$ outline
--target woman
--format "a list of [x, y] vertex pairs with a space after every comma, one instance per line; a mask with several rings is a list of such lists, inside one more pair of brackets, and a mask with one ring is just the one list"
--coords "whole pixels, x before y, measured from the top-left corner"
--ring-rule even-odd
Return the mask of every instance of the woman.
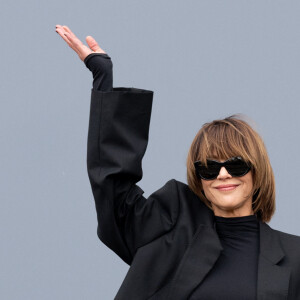
[[91, 102], [88, 142], [88, 172], [96, 204], [98, 223], [97, 233], [100, 239], [131, 266], [115, 299], [180, 299], [224, 299], [293, 300], [300, 299], [300, 237], [271, 229], [266, 223], [272, 218], [275, 207], [275, 190], [273, 173], [263, 142], [257, 133], [245, 122], [235, 117], [231, 117], [206, 124], [200, 129], [191, 146], [187, 161], [187, 171], [188, 185], [172, 179], [147, 199], [143, 198], [143, 191], [136, 184], [142, 177], [141, 161], [147, 147], [153, 92], [134, 88], [112, 88], [112, 64], [110, 58], [90, 35], [86, 39], [88, 48], [65, 26], [56, 25], [56, 30], [92, 72], [94, 78]]

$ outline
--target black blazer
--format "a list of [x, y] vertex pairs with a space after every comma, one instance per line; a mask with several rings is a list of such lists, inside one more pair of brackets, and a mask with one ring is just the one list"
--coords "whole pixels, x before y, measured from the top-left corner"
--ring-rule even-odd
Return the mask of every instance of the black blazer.
[[[145, 199], [141, 188], [135, 184], [142, 178], [141, 162], [147, 146], [153, 95], [152, 91], [130, 88], [114, 88], [112, 92], [101, 92], [92, 90], [88, 139], [88, 152], [87, 156], [88, 172], [96, 205], [98, 224], [97, 234], [102, 241], [130, 266], [128, 273], [115, 298], [119, 300], [132, 300], [160, 299], [187, 300], [216, 262], [223, 249], [215, 229], [213, 212], [191, 191], [187, 185], [173, 179], [169, 181], [161, 188]], [[260, 249], [258, 267], [257, 300], [300, 300], [300, 237], [275, 230], [265, 223], [260, 222]]]

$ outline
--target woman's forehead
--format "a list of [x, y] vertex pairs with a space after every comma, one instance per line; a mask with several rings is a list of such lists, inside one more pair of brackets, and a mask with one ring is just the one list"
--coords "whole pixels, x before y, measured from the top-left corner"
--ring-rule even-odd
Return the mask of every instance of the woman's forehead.
[[233, 153], [233, 151], [229, 149], [218, 149], [219, 151], [215, 148], [206, 153], [206, 159], [221, 160], [225, 160], [231, 158], [229, 157], [240, 156], [236, 153]]
[[202, 156], [201, 159], [204, 160], [213, 160], [221, 162], [223, 162], [231, 158], [236, 157], [242, 157], [244, 156], [240, 153], [236, 153], [231, 150], [227, 151], [221, 151], [217, 152], [214, 148], [214, 150], [210, 152], [210, 151], [200, 156]]

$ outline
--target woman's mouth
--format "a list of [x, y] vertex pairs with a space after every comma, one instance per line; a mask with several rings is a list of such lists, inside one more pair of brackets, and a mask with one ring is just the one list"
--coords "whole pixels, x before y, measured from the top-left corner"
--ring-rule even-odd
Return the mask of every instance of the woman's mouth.
[[229, 184], [227, 185], [220, 185], [215, 188], [219, 191], [231, 191], [237, 188], [239, 186], [236, 184]]

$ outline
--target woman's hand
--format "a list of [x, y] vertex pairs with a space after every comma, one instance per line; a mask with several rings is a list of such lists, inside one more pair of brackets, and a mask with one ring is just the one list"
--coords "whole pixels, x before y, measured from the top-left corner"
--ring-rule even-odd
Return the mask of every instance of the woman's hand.
[[89, 47], [88, 47], [82, 43], [70, 29], [66, 26], [56, 25], [56, 31], [65, 41], [78, 55], [81, 60], [84, 61], [84, 60], [89, 54], [94, 53], [106, 53], [98, 44], [92, 36], [88, 36], [86, 37], [86, 41]]

